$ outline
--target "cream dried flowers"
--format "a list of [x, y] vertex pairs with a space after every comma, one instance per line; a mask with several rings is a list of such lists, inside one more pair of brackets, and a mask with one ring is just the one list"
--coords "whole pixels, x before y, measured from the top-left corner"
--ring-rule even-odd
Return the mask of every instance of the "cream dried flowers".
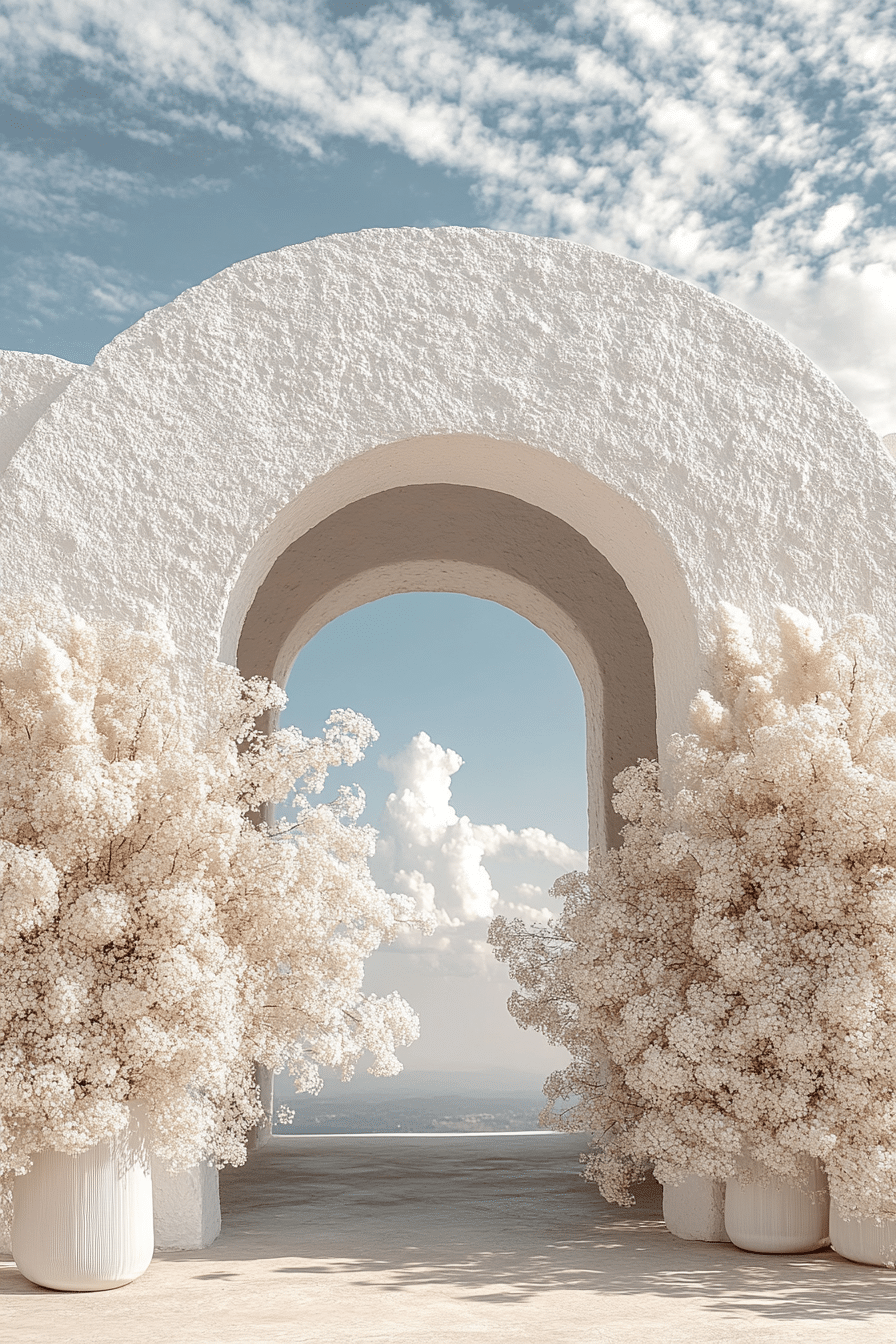
[[596, 1135], [586, 1172], [614, 1202], [629, 1202], [628, 1183], [650, 1161], [661, 1181], [674, 1183], [690, 1171], [719, 1179], [733, 1175], [743, 1150], [787, 1178], [798, 1179], [798, 1154], [818, 1156], [827, 1170], [832, 1195], [845, 1215], [896, 1216], [896, 704], [872, 619], [854, 616], [827, 640], [811, 619], [787, 607], [778, 610], [778, 639], [761, 652], [742, 613], [723, 608], [716, 656], [717, 696], [702, 692], [692, 705], [692, 735], [671, 742], [672, 788], [663, 796], [656, 762], [643, 762], [617, 777], [615, 807], [628, 823], [619, 849], [593, 857], [590, 873], [569, 875], [556, 885], [565, 902], [562, 917], [542, 930], [496, 920], [490, 937], [521, 986], [510, 1005], [520, 1023], [538, 1028], [569, 1049], [573, 1062], [545, 1085], [550, 1098], [580, 1098], [560, 1117], [545, 1112], [546, 1124]]
[[[7, 1180], [44, 1146], [75, 1153], [124, 1125], [130, 1102], [145, 1108], [153, 1150], [175, 1168], [207, 1158], [236, 1164], [244, 1159], [246, 1130], [262, 1118], [253, 1074], [256, 1062], [295, 1073], [297, 1089], [315, 1089], [321, 1063], [350, 1074], [364, 1049], [373, 1052], [375, 1072], [397, 1072], [395, 1048], [416, 1038], [417, 1018], [397, 994], [380, 999], [361, 994], [364, 958], [414, 915], [412, 900], [378, 890], [367, 868], [376, 833], [356, 822], [363, 801], [343, 789], [334, 803], [311, 805], [331, 766], [355, 761], [375, 734], [368, 721], [346, 710], [333, 713], [324, 738], [308, 740], [291, 728], [263, 735], [258, 718], [285, 702], [279, 689], [219, 665], [209, 668], [204, 695], [188, 703], [175, 690], [173, 650], [166, 638], [107, 623], [89, 625], [61, 607], [25, 600], [0, 604], [0, 1178]], [[268, 826], [259, 819], [267, 806], [292, 797], [295, 821]]]

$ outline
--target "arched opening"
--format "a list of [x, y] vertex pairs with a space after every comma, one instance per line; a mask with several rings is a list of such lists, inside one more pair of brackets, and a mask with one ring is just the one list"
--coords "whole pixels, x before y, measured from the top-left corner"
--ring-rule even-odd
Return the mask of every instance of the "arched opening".
[[[188, 681], [216, 654], [244, 670], [282, 677], [303, 639], [340, 611], [388, 592], [452, 588], [505, 602], [555, 635], [578, 670], [588, 706], [592, 836], [613, 828], [606, 787], [612, 773], [686, 725], [688, 704], [703, 681], [713, 613], [720, 599], [747, 607], [780, 599], [833, 621], [849, 610], [873, 610], [892, 639], [893, 464], [862, 419], [798, 352], [731, 305], [643, 266], [562, 241], [458, 229], [406, 229], [328, 238], [243, 262], [148, 315], [77, 376], [34, 426], [0, 481], [3, 580], [10, 592], [52, 591], [86, 614], [143, 623], [146, 604], [168, 610]], [[477, 542], [502, 540], [497, 563], [442, 543], [348, 562], [338, 576], [321, 572], [302, 542], [355, 504], [419, 487], [456, 487], [501, 496], [546, 515], [549, 555], [562, 522], [607, 566], [570, 570], [573, 604], [496, 514], [486, 514]], [[291, 593], [286, 554], [292, 547], [298, 574], [320, 579], [316, 593]], [[195, 1205], [183, 1193], [174, 1201], [183, 1219]]]
[[611, 807], [612, 777], [642, 756], [656, 756], [656, 701], [651, 640], [638, 606], [619, 574], [587, 538], [554, 513], [511, 494], [469, 485], [435, 483], [401, 486], [365, 496], [339, 508], [283, 546], [258, 587], [242, 625], [236, 660], [243, 675], [263, 675], [283, 682], [299, 650], [326, 623], [346, 611], [394, 592], [453, 591], [502, 603], [544, 630], [564, 650], [579, 679], [585, 700], [590, 834], [592, 845], [614, 839], [619, 823]]
[[[394, 593], [455, 592], [500, 603], [542, 629], [563, 651], [577, 675], [584, 699], [590, 847], [614, 843], [621, 824], [612, 807], [612, 781], [617, 773], [640, 758], [657, 755], [657, 736], [680, 724], [682, 682], [690, 687], [697, 645], [691, 605], [678, 567], [638, 509], [592, 476], [544, 451], [468, 436], [436, 436], [386, 445], [362, 454], [321, 475], [273, 518], [235, 579], [222, 625], [221, 655], [244, 673], [284, 682], [299, 651], [326, 624], [348, 611]], [[271, 1079], [262, 1082], [267, 1104], [272, 1103]]]
[[[557, 911], [549, 889], [559, 874], [584, 865], [587, 842], [584, 706], [578, 678], [561, 649], [542, 631], [504, 606], [459, 594], [439, 592], [393, 595], [351, 610], [323, 627], [301, 650], [287, 682], [287, 721], [316, 734], [334, 704], [352, 706], [371, 717], [382, 734], [363, 762], [337, 773], [327, 793], [344, 780], [362, 785], [369, 804], [363, 818], [380, 832], [372, 868], [379, 885], [412, 894], [436, 916], [436, 930], [426, 938], [411, 929], [368, 959], [364, 991], [380, 995], [398, 991], [420, 1015], [420, 1038], [399, 1053], [405, 1068], [398, 1078], [373, 1079], [361, 1067], [347, 1086], [328, 1072], [319, 1097], [296, 1096], [287, 1074], [275, 1079], [274, 1133], [297, 1134], [535, 1129], [544, 1100], [541, 1090], [546, 1075], [567, 1062], [565, 1054], [538, 1035], [520, 1030], [505, 1005], [514, 985], [486, 942], [493, 914], [542, 923]], [[276, 1121], [281, 1105], [289, 1118]]]

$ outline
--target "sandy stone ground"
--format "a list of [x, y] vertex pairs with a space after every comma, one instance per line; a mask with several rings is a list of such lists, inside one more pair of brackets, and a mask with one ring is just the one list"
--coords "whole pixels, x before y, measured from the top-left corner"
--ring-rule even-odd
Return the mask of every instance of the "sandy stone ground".
[[801, 1256], [758, 1256], [728, 1246], [678, 1242], [663, 1229], [658, 1186], [643, 1187], [636, 1209], [609, 1207], [579, 1175], [577, 1137], [504, 1134], [277, 1138], [240, 1169], [222, 1175], [223, 1232], [216, 1244], [202, 1252], [158, 1255], [143, 1278], [115, 1292], [75, 1295], [42, 1290], [26, 1282], [9, 1259], [0, 1262], [0, 1341], [18, 1344], [210, 1344], [258, 1341], [327, 1344], [419, 1344], [479, 1338], [518, 1344], [611, 1344], [796, 1341], [896, 1341], [896, 1273], [849, 1264], [830, 1252]]

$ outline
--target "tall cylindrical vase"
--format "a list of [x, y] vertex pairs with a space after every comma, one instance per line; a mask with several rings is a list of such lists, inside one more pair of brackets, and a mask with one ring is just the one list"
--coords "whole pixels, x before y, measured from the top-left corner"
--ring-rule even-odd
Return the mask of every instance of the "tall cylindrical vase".
[[801, 1178], [798, 1184], [783, 1180], [754, 1159], [740, 1158], [741, 1176], [726, 1182], [725, 1205], [725, 1228], [732, 1242], [741, 1249], [762, 1253], [797, 1253], [817, 1250], [829, 1245], [828, 1217], [829, 1203], [826, 1177], [820, 1163], [813, 1158], [801, 1158]]
[[13, 1195], [12, 1253], [21, 1274], [40, 1286], [65, 1291], [97, 1291], [119, 1287], [142, 1275], [150, 1263], [154, 1249], [152, 1191], [149, 1155], [140, 1119], [133, 1111], [129, 1127], [122, 1133], [75, 1156], [48, 1149], [36, 1155], [30, 1172], [15, 1179]]
[[878, 1221], [870, 1217], [845, 1219], [840, 1213], [836, 1203], [832, 1200], [830, 1211], [830, 1232], [832, 1248], [841, 1256], [855, 1262], [886, 1267], [892, 1269], [896, 1268], [896, 1219], [882, 1219]]

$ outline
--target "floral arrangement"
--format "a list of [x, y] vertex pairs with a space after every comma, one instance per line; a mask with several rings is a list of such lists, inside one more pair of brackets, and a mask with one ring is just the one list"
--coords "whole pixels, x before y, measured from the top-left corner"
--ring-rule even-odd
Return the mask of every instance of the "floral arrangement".
[[[27, 1169], [32, 1154], [46, 1146], [75, 1153], [123, 1128], [130, 1103], [144, 1108], [151, 1147], [173, 1169], [211, 1158], [219, 1164], [243, 1161], [247, 1131], [262, 1118], [254, 1076], [255, 1062], [294, 1073], [297, 1091], [317, 1089], [321, 1063], [350, 1075], [364, 1049], [374, 1054], [373, 1073], [398, 1072], [394, 1050], [417, 1037], [418, 1019], [398, 996], [366, 997], [361, 992], [364, 958], [415, 916], [411, 899], [378, 891], [368, 869], [376, 833], [356, 822], [364, 799], [343, 788], [333, 803], [311, 805], [331, 766], [355, 762], [375, 733], [370, 722], [346, 710], [333, 713], [324, 737], [308, 740], [293, 728], [262, 734], [258, 719], [286, 702], [278, 688], [219, 665], [209, 667], [203, 695], [187, 699], [177, 691], [175, 650], [163, 633], [142, 633], [111, 623], [88, 624], [61, 607], [25, 600], [0, 604], [0, 1180]], [[267, 824], [262, 818], [289, 797], [290, 820]]]
[[[670, 742], [671, 784], [664, 796], [657, 763], [644, 761], [617, 777], [615, 807], [627, 822], [619, 849], [593, 856], [590, 872], [560, 879], [563, 914], [541, 930], [496, 919], [489, 937], [520, 985], [509, 1006], [521, 1024], [538, 1028], [570, 1051], [571, 1065], [547, 1080], [544, 1124], [596, 1135], [586, 1170], [610, 1201], [631, 1203], [630, 1183], [651, 1161], [661, 1182], [675, 1184], [689, 1172], [723, 1180], [736, 1174], [743, 1153], [784, 1178], [799, 1181], [801, 1153], [821, 1159], [843, 1216], [896, 1216], [896, 706], [874, 621], [857, 615], [827, 639], [815, 622], [788, 607], [777, 610], [777, 639], [760, 651], [743, 614], [722, 609], [716, 654], [717, 696], [702, 692], [692, 706], [692, 734]], [[564, 1114], [551, 1109], [559, 1097], [577, 1099]]]

